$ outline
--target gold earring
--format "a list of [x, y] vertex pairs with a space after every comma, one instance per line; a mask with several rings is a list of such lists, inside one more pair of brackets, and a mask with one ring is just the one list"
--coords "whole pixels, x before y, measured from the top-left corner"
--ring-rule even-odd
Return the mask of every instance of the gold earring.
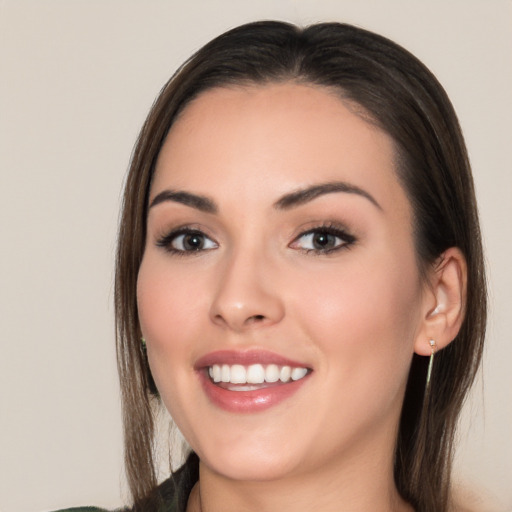
[[143, 350], [146, 350], [146, 342], [145, 338], [142, 337], [141, 340], [141, 346]]
[[430, 387], [431, 375], [434, 359], [435, 352], [436, 348], [436, 344], [435, 340], [431, 339], [430, 338], [429, 342], [431, 349], [431, 354], [429, 360], [428, 368], [427, 373], [426, 388], [427, 393]]

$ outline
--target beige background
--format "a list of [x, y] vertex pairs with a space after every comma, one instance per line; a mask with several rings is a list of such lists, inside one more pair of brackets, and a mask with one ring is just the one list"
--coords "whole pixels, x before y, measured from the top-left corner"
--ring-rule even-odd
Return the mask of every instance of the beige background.
[[137, 132], [156, 93], [178, 64], [213, 36], [240, 23], [263, 18], [277, 18], [303, 23], [325, 20], [348, 21], [379, 32], [405, 45], [431, 68], [445, 86], [459, 114], [473, 162], [489, 264], [492, 306], [483, 382], [478, 385], [464, 415], [456, 470], [459, 479], [490, 498], [488, 504], [479, 506], [483, 512], [512, 511], [512, 275], [511, 264], [512, 242], [512, 128], [512, 1], [500, 0], [421, 1], [291, 0], [134, 1], [120, 0], [0, 0], [0, 228], [2, 247], [0, 252], [1, 336], [0, 367], [0, 511], [38, 512], [73, 505], [94, 504], [112, 507], [120, 505], [123, 499], [119, 400], [113, 348], [112, 271], [118, 204], [123, 178]]

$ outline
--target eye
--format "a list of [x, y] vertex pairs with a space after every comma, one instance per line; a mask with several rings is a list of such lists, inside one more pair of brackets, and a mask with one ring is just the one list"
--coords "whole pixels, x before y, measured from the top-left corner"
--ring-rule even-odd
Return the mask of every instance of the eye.
[[195, 253], [215, 249], [218, 247], [217, 243], [200, 231], [186, 228], [183, 228], [172, 232], [158, 240], [157, 245], [164, 248], [171, 253]]
[[307, 252], [313, 252], [326, 254], [349, 246], [355, 242], [355, 238], [342, 229], [330, 226], [332, 227], [321, 227], [312, 229], [298, 236], [291, 245], [292, 248], [297, 248]]

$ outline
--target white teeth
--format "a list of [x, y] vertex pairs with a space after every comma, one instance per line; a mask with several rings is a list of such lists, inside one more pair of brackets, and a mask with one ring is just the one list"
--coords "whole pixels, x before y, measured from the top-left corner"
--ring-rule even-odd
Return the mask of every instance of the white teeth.
[[247, 383], [256, 384], [262, 384], [265, 380], [265, 371], [264, 367], [260, 364], [255, 364], [248, 367], [247, 374]]
[[221, 369], [219, 365], [212, 365], [214, 366], [209, 368], [212, 369], [213, 377], [213, 381], [216, 383], [220, 382], [222, 379], [222, 373]]
[[290, 366], [283, 366], [281, 369], [280, 373], [280, 377], [279, 377], [282, 382], [286, 382], [290, 380], [291, 374], [292, 371]]
[[269, 364], [271, 365], [268, 365], [265, 371], [265, 381], [271, 383], [277, 382], [279, 380], [280, 372], [278, 366], [274, 364]]
[[247, 382], [246, 373], [247, 373], [245, 367], [241, 365], [233, 365], [230, 369], [230, 382], [234, 384], [243, 384]]
[[[221, 364], [223, 365], [215, 364], [208, 368], [208, 374], [214, 383], [251, 384], [275, 383], [279, 381], [284, 383], [299, 380], [306, 376], [308, 372], [307, 368], [301, 367], [280, 366], [275, 364], [270, 364], [265, 366], [261, 364], [254, 364], [247, 367], [237, 364], [233, 365]], [[255, 389], [253, 385], [250, 389]], [[247, 386], [244, 390], [249, 390]]]
[[302, 378], [307, 374], [307, 369], [305, 368], [294, 368], [291, 372], [291, 379], [294, 381], [300, 380]]
[[221, 381], [225, 383], [231, 382], [230, 381], [230, 369], [229, 365], [225, 364], [221, 366]]

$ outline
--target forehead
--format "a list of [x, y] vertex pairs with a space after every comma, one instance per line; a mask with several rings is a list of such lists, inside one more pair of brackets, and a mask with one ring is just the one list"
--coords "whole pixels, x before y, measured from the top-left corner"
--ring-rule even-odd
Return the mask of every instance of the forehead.
[[392, 204], [403, 193], [396, 177], [393, 141], [387, 134], [358, 114], [354, 107], [341, 99], [335, 92], [323, 87], [292, 83], [212, 89], [201, 94], [186, 107], [170, 130], [158, 159], [152, 193], [166, 187], [181, 187], [192, 188], [194, 192], [227, 194], [231, 191], [239, 195], [245, 190], [248, 199], [256, 198], [258, 191], [277, 196], [299, 186], [307, 186], [319, 181], [323, 182], [344, 180], [382, 197], [383, 202]]

